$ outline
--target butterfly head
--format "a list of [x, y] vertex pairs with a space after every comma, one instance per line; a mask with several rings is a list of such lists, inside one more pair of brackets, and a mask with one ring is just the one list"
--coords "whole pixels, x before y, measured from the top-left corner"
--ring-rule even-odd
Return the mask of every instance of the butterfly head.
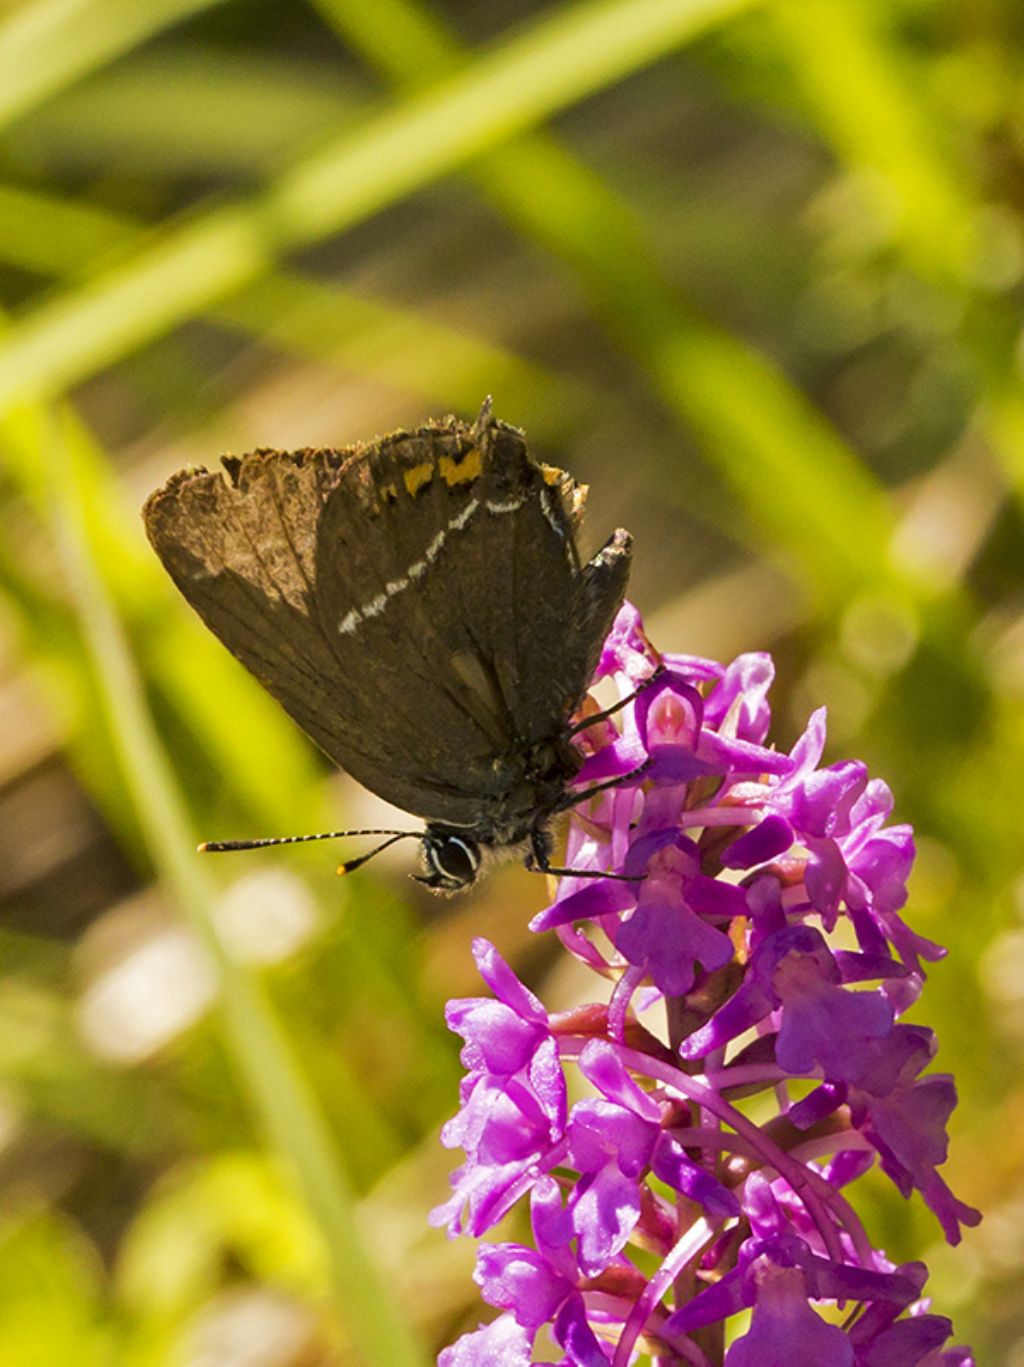
[[434, 891], [451, 893], [463, 890], [475, 882], [481, 865], [481, 847], [475, 840], [454, 830], [437, 825], [429, 825], [423, 835], [421, 845], [424, 873], [417, 876], [417, 880]]

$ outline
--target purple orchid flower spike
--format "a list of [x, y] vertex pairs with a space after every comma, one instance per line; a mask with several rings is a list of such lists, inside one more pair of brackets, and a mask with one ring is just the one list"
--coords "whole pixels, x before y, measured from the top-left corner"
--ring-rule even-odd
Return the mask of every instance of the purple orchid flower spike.
[[856, 1212], [854, 1182], [874, 1163], [906, 1198], [923, 1197], [950, 1244], [981, 1218], [940, 1176], [956, 1094], [951, 1077], [930, 1070], [937, 1043], [928, 1027], [899, 1020], [925, 985], [923, 966], [945, 952], [902, 920], [915, 845], [909, 826], [891, 823], [892, 793], [858, 761], [824, 763], [825, 711], [816, 712], [790, 754], [770, 746], [772, 661], [751, 652], [726, 665], [687, 655], [656, 656], [635, 609], [626, 605], [606, 640], [598, 675], [613, 678], [626, 702], [616, 716], [580, 732], [583, 785], [621, 778], [574, 811], [566, 846], [570, 868], [616, 872], [617, 880], [563, 878], [531, 929], [550, 932], [606, 988], [599, 1000], [552, 1016], [485, 940], [473, 949], [491, 996], [452, 1001], [446, 1019], [463, 1042], [461, 1104], [441, 1138], [466, 1156], [452, 1177], [453, 1197], [431, 1217], [453, 1234], [483, 1235], [529, 1198], [531, 1241], [481, 1244], [474, 1278], [497, 1317], [461, 1337], [437, 1359], [443, 1367], [624, 1367], [641, 1361], [680, 1367], [974, 1367], [969, 1349], [951, 1346], [952, 1324], [922, 1299], [928, 1272], [920, 1262], [896, 1266], [870, 1240]]

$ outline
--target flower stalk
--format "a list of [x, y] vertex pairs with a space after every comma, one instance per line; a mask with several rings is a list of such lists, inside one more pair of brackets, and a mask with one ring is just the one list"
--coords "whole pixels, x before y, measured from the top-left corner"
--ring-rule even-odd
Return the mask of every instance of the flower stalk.
[[[583, 787], [624, 778], [588, 800], [571, 820], [566, 861], [572, 869], [615, 871], [617, 881], [562, 877], [553, 902], [530, 923], [612, 985], [609, 1001], [551, 1015], [485, 939], [473, 950], [490, 996], [449, 1002], [447, 1024], [464, 1038], [461, 1110], [442, 1130], [442, 1142], [466, 1155], [452, 1177], [453, 1195], [431, 1218], [454, 1234], [485, 1235], [518, 1205], [529, 1205], [532, 1241], [480, 1244], [475, 1280], [498, 1316], [441, 1352], [439, 1367], [520, 1367], [557, 1356], [557, 1367], [620, 1367], [651, 1360], [663, 1367], [971, 1367], [969, 1349], [947, 1346], [953, 1326], [922, 1297], [928, 1270], [919, 1262], [896, 1266], [873, 1244], [856, 1212], [854, 1183], [876, 1162], [904, 1197], [920, 1194], [952, 1244], [981, 1216], [954, 1196], [940, 1176], [956, 1094], [950, 1076], [926, 1071], [937, 1049], [931, 1029], [901, 1022], [943, 949], [913, 932], [900, 916], [915, 850], [910, 827], [890, 823], [891, 791], [855, 760], [822, 766], [826, 716], [817, 711], [789, 755], [769, 746], [771, 660], [747, 654], [728, 664], [652, 651], [635, 610], [626, 605], [606, 642], [597, 677], [612, 676], [627, 702], [618, 715], [580, 731]], [[573, 1069], [588, 1093], [569, 1106], [566, 1073]]]

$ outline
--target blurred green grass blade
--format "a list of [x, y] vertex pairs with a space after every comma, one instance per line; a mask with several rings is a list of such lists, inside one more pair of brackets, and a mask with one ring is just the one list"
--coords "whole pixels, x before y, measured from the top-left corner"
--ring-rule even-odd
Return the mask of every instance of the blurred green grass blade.
[[[81, 499], [80, 510], [98, 568], [130, 620], [146, 675], [163, 706], [169, 702], [213, 775], [222, 775], [228, 806], [239, 811], [253, 830], [323, 829], [327, 824], [320, 799], [324, 789], [311, 749], [281, 710], [178, 600], [169, 611], [170, 587], [157, 560], [143, 543], [137, 509], [126, 509], [108, 465], [85, 429], [68, 413], [64, 423], [73, 423]], [[14, 587], [11, 608], [20, 618], [21, 634], [56, 694], [55, 702], [71, 729], [65, 743], [76, 770], [126, 848], [140, 849], [137, 813], [125, 810], [124, 794], [92, 674], [62, 600], [41, 602], [30, 557]], [[323, 1058], [317, 1069], [321, 1095], [330, 1095], [332, 1112], [351, 1120], [357, 1131], [348, 1146], [353, 1171], [369, 1181], [393, 1162], [396, 1141], [381, 1113], [373, 1106], [344, 1056], [311, 1035], [302, 1039], [303, 1058]], [[40, 450], [46, 448], [49, 429], [40, 410], [28, 409], [0, 423], [0, 440], [7, 476], [46, 525], [50, 510], [50, 484]], [[346, 977], [347, 959], [336, 976], [344, 994], [360, 974]], [[381, 974], [394, 994], [406, 985], [390, 981], [392, 963]], [[0, 582], [6, 582], [6, 567], [0, 554]]]
[[853, 0], [773, 0], [768, 9], [778, 27], [784, 54], [792, 64], [811, 103], [818, 126], [846, 164], [868, 174], [866, 185], [874, 190], [878, 210], [915, 265], [925, 276], [947, 283], [963, 283], [972, 221], [971, 193], [968, 182], [941, 151], [942, 141], [937, 123], [932, 120], [896, 47], [886, 41], [885, 8]]
[[[657, 268], [640, 225], [627, 206], [597, 176], [549, 136], [533, 132], [495, 150], [468, 168], [472, 178], [511, 223], [570, 264], [610, 334], [633, 354], [674, 414], [697, 432], [707, 456], [742, 497], [754, 521], [797, 555], [817, 593], [840, 599], [890, 574], [885, 558], [892, 524], [884, 494], [857, 458], [799, 392], [764, 357], [686, 308]], [[424, 70], [463, 66], [469, 55], [443, 26], [412, 0], [316, 0], [321, 12], [372, 64], [400, 83], [422, 84]], [[686, 491], [674, 487], [670, 461], [662, 461], [667, 493], [683, 501]]]
[[0, 260], [46, 275], [54, 273], [70, 277], [105, 255], [123, 248], [128, 236], [121, 218], [107, 209], [92, 205], [82, 198], [71, 200], [0, 182]]
[[407, 194], [579, 100], [645, 66], [724, 19], [750, 6], [756, 0], [588, 0], [562, 5], [527, 30], [521, 30], [446, 81], [380, 117], [368, 130], [342, 147], [331, 146], [282, 179], [269, 197], [267, 211], [298, 241], [332, 232]]
[[[889, 523], [884, 497], [856, 458], [769, 361], [673, 302], [633, 216], [601, 181], [549, 138], [534, 134], [494, 153], [471, 169], [487, 193], [515, 223], [573, 265], [611, 331], [633, 353], [677, 415], [699, 432], [711, 459], [740, 492], [757, 524], [773, 531], [804, 564], [817, 591], [844, 598], [885, 563]], [[222, 319], [307, 351], [314, 334], [340, 339], [339, 361], [392, 383], [414, 384], [445, 402], [473, 403], [477, 390], [526, 391], [536, 399], [542, 391], [486, 350], [469, 353], [422, 322], [409, 333], [400, 316], [370, 318], [373, 307], [305, 282], [294, 299], [281, 279], [266, 279], [238, 290], [212, 308]], [[338, 11], [351, 38], [385, 43], [368, 54], [402, 80], [413, 74], [410, 41], [429, 42], [427, 68], [459, 65], [459, 45], [411, 7], [388, 0], [387, 23], [378, 27], [376, 5], [346, 4]], [[137, 280], [129, 279], [119, 322], [131, 331], [131, 312], [143, 301]], [[93, 320], [84, 314], [85, 344], [92, 338]], [[156, 289], [160, 291], [160, 261], [152, 260]], [[468, 380], [453, 393], [450, 376]], [[231, 258], [231, 234], [220, 252]], [[228, 272], [240, 262], [226, 259]], [[536, 422], [532, 407], [523, 414]], [[547, 401], [544, 415], [557, 408]]]
[[[978, 190], [969, 166], [957, 162], [947, 129], [937, 118], [920, 83], [926, 67], [914, 68], [892, 29], [897, 17], [857, 0], [775, 0], [770, 7], [784, 54], [798, 75], [818, 128], [844, 165], [860, 174], [863, 191], [872, 197], [878, 216], [914, 271], [944, 292], [961, 312], [974, 287], [973, 275], [984, 220]], [[1017, 413], [1024, 400], [1016, 348], [1016, 327], [1003, 328], [995, 298], [982, 296], [961, 327], [959, 346], [981, 394], [981, 427], [1021, 496], [1024, 492]]]
[[254, 277], [270, 263], [271, 243], [261, 237], [256, 214], [237, 206], [216, 210], [175, 230], [154, 232], [152, 243], [99, 279], [39, 307], [33, 315], [14, 324], [0, 346], [0, 412], [23, 397], [49, 399], [66, 387], [111, 363], [136, 346], [200, 312], [209, 303]]
[[[550, 138], [535, 134], [496, 150], [470, 169], [487, 194], [516, 225], [570, 262], [612, 335], [636, 356], [672, 410], [698, 433], [711, 460], [742, 495], [753, 520], [792, 550], [819, 594], [840, 599], [890, 574], [886, 555], [891, 527], [884, 493], [829, 426], [767, 360], [674, 301], [633, 215], [598, 178]], [[423, 322], [409, 336], [400, 316], [371, 318], [373, 307], [316, 286], [264, 278], [212, 306], [215, 315], [297, 349], [337, 337], [342, 362], [391, 382], [420, 383], [446, 401], [472, 402], [476, 389], [525, 390], [535, 399], [540, 390], [487, 353], [448, 345]], [[325, 2], [320, 6], [351, 39], [375, 46], [365, 54], [396, 78], [422, 80], [421, 71], [461, 65], [464, 55], [455, 41], [412, 6], [389, 0], [385, 10], [354, 0], [339, 7]], [[666, 461], [666, 492], [684, 500], [686, 491], [674, 486], [670, 462]], [[547, 414], [557, 408], [557, 394], [542, 406]], [[428, 62], [412, 61], [422, 44]], [[536, 422], [532, 404], [522, 416]]]
[[[882, 553], [888, 530], [880, 495], [867, 474], [799, 394], [750, 349], [672, 306], [663, 324], [669, 287], [658, 279], [633, 220], [597, 178], [549, 140], [533, 136], [496, 155], [474, 172], [503, 208], [587, 275], [611, 330], [657, 373], [667, 399], [686, 422], [700, 429], [707, 450], [744, 495], [756, 517], [798, 548], [802, 558], [836, 565], [834, 591], [846, 592], [865, 579], [864, 562]], [[601, 402], [601, 396], [490, 344], [406, 311], [275, 270], [211, 307], [211, 319], [311, 360], [335, 362], [398, 388], [416, 389], [429, 400], [469, 410], [491, 388], [531, 427], [555, 435], [579, 413]], [[0, 187], [0, 259], [56, 273], [65, 265], [81, 270], [93, 252], [123, 247], [137, 228], [125, 220], [54, 197]], [[543, 196], [526, 196], [527, 185], [544, 185]], [[59, 245], [79, 254], [63, 262]], [[666, 349], [652, 351], [664, 330]], [[13, 229], [2, 211], [11, 202]], [[820, 587], [828, 578], [815, 572]]]
[[[581, 413], [602, 402], [602, 394], [576, 379], [560, 375], [501, 346], [412, 311], [346, 291], [323, 281], [275, 268], [212, 306], [208, 316], [213, 322], [293, 356], [342, 367], [402, 391], [415, 392], [439, 408], [475, 411], [485, 393], [493, 391], [523, 423], [551, 438], [572, 425]], [[0, 184], [0, 261], [59, 278], [85, 270], [97, 257], [124, 253], [146, 231], [134, 221], [83, 202]]]
[[18, 9], [0, 25], [0, 128], [94, 69], [137, 46], [156, 33], [223, 0], [37, 0]]
[[[475, 173], [507, 215], [571, 264], [607, 332], [635, 359], [676, 419], [697, 434], [705, 457], [740, 496], [752, 522], [796, 558], [817, 598], [839, 600], [892, 575], [886, 556], [893, 523], [884, 490], [826, 420], [772, 362], [689, 307], [659, 270], [632, 211], [594, 173], [548, 138], [531, 137], [503, 150]], [[665, 495], [685, 504], [687, 495], [669, 456], [657, 454]], [[721, 524], [728, 528], [733, 510], [722, 508]]]
[[365, 104], [366, 93], [355, 77], [335, 65], [260, 52], [229, 56], [217, 47], [161, 43], [157, 52], [142, 52], [53, 99], [9, 133], [6, 160], [11, 167], [26, 159], [46, 165], [51, 176], [68, 172], [77, 182], [85, 169], [104, 177], [114, 167], [119, 175], [136, 173], [150, 183], [157, 177], [225, 174], [267, 177], [323, 140], [323, 130], [349, 126]]
[[193, 838], [183, 806], [149, 719], [140, 683], [107, 590], [94, 561], [82, 512], [83, 487], [74, 430], [64, 423], [52, 435], [46, 447], [54, 534], [62, 555], [124, 776], [162, 877], [217, 967], [225, 1035], [241, 1078], [263, 1128], [291, 1164], [305, 1196], [311, 1217], [318, 1223], [326, 1243], [339, 1310], [365, 1361], [414, 1366], [423, 1361], [381, 1274], [376, 1269], [359, 1230], [354, 1200], [323, 1118], [274, 1011], [258, 982], [224, 952], [212, 924], [213, 891], [196, 862]]
[[441, 16], [404, 0], [341, 0], [312, 0], [313, 5], [333, 28], [390, 78], [399, 80], [413, 87], [422, 87], [430, 82], [436, 69], [443, 66], [461, 67], [471, 60], [472, 54], [444, 25]]
[[226, 206], [163, 233], [119, 267], [87, 285], [48, 302], [21, 321], [0, 349], [0, 410], [22, 394], [49, 397], [197, 313], [264, 271], [278, 254], [354, 224], [544, 118], [653, 61], [710, 26], [750, 5], [754, 0], [591, 0], [562, 7], [477, 60], [464, 72], [343, 135], [280, 177], [260, 199]]
[[926, 595], [926, 586], [899, 575], [889, 560], [890, 539], [895, 525], [885, 493], [825, 421], [777, 369], [741, 341], [701, 320], [689, 328], [678, 327], [665, 335], [655, 358], [661, 390], [684, 413], [764, 534], [798, 559], [802, 575], [820, 608], [887, 587], [900, 597]]
[[[92, 548], [106, 582], [116, 587], [118, 611], [130, 621], [147, 661], [147, 674], [187, 721], [216, 771], [229, 775], [234, 792], [241, 796], [252, 820], [269, 829], [287, 829], [294, 823], [318, 825], [322, 819], [313, 753], [278, 707], [196, 620], [182, 611], [166, 611], [173, 592], [145, 543], [136, 509], [128, 509], [109, 467], [87, 431], [68, 413], [64, 423], [74, 426], [79, 482], [86, 494], [82, 507]], [[42, 411], [25, 405], [0, 419], [0, 445], [6, 474], [44, 527], [50, 513], [50, 483], [45, 460], [39, 457], [47, 442]], [[64, 644], [50, 616], [29, 611], [24, 625], [39, 655], [57, 661]], [[100, 794], [109, 790], [94, 762], [103, 758], [89, 737], [85, 737], [91, 780], [101, 782]], [[83, 697], [71, 710], [78, 724], [91, 713]], [[224, 727], [222, 700], [230, 696], [235, 725]], [[118, 808], [105, 804], [112, 822], [127, 836]], [[60, 673], [70, 689], [79, 681], [77, 671], [64, 669]], [[262, 737], [258, 753], [248, 738], [255, 733]]]
[[419, 313], [360, 296], [308, 278], [275, 271], [213, 306], [209, 316], [215, 322], [322, 365], [335, 364], [401, 391], [413, 391], [444, 411], [474, 412], [486, 393], [499, 394], [503, 411], [516, 414], [516, 421], [552, 436], [601, 399], [597, 392], [575, 379], [557, 374], [487, 339], [463, 332]]

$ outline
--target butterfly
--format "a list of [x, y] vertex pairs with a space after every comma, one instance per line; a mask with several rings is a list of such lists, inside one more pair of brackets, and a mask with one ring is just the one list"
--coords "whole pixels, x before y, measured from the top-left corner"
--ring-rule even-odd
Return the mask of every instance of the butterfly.
[[422, 882], [436, 891], [457, 891], [473, 883], [489, 855], [519, 852], [530, 867], [551, 872], [552, 818], [590, 793], [571, 788], [583, 758], [572, 737], [596, 718], [572, 722], [597, 665], [603, 642], [623, 599], [630, 566], [631, 536], [620, 528], [584, 563], [577, 548], [586, 491], [565, 472], [533, 459], [521, 431], [493, 417], [489, 399], [472, 425], [451, 417], [345, 449], [263, 450], [222, 460], [222, 473], [194, 467], [177, 473], [147, 500], [143, 512], [148, 537], [172, 579], [209, 628], [333, 761], [373, 793], [425, 821], [422, 831], [337, 832], [254, 841], [207, 842], [207, 850], [234, 849], [347, 834], [382, 834], [391, 839], [341, 868], [350, 871], [393, 841], [415, 835], [421, 840]]

